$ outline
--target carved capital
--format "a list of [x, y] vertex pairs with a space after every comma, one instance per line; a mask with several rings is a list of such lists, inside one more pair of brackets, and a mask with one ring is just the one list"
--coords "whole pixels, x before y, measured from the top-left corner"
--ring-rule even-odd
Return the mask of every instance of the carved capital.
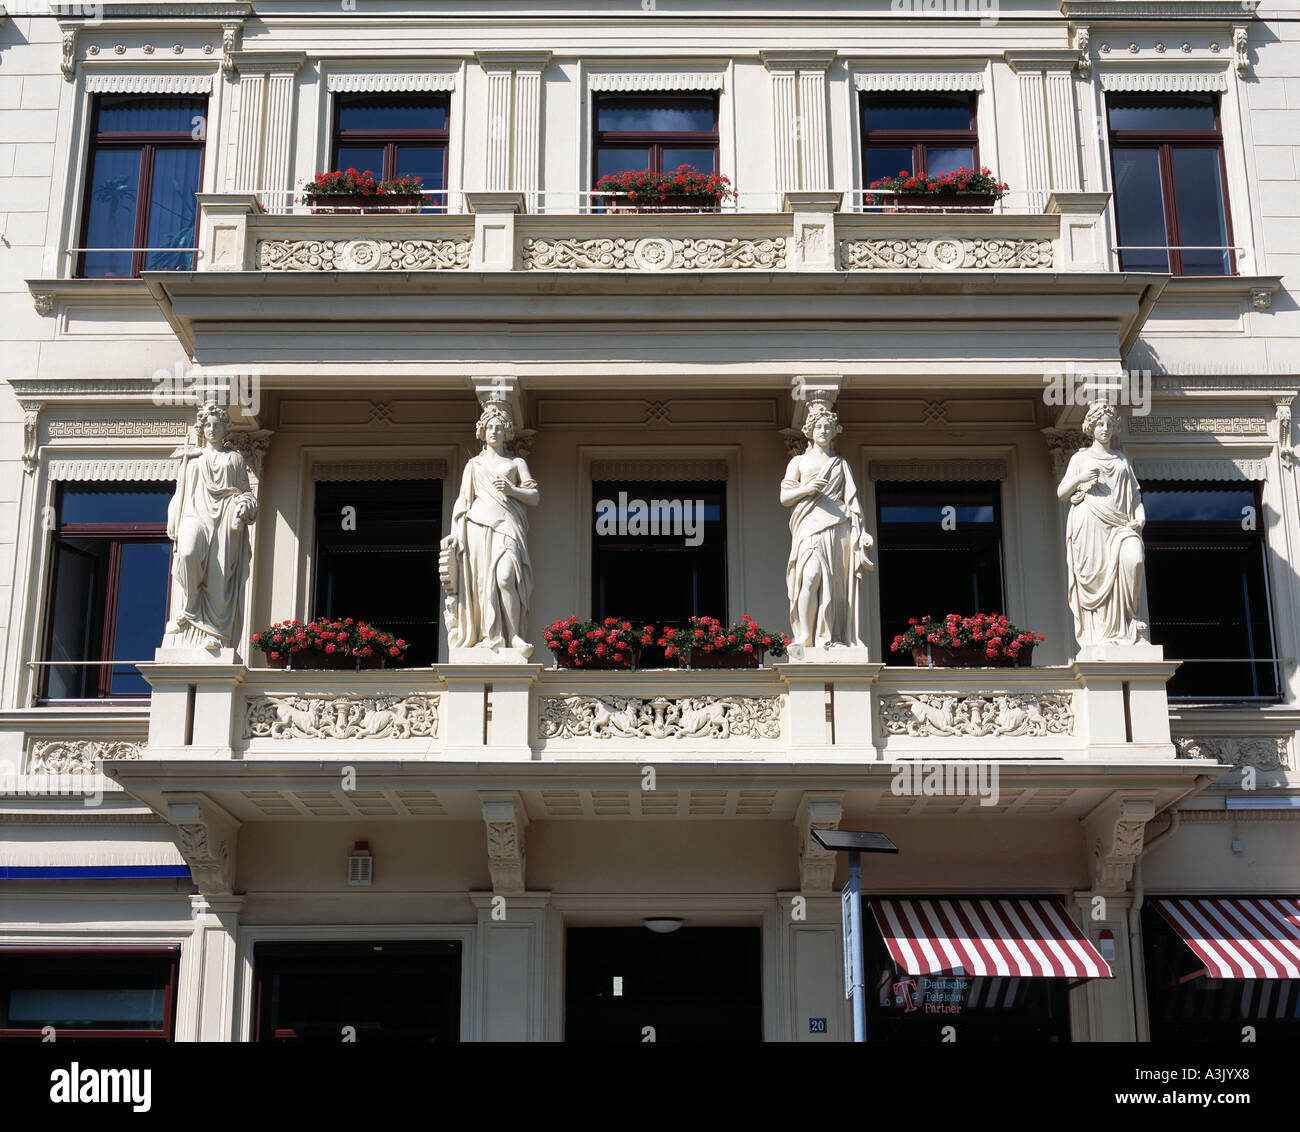
[[1095, 892], [1122, 893], [1132, 878], [1134, 864], [1141, 853], [1147, 824], [1155, 817], [1155, 804], [1150, 798], [1125, 797], [1113, 793], [1110, 798], [1095, 810], [1085, 821], [1085, 831], [1092, 858]]
[[1063, 476], [1069, 461], [1073, 454], [1088, 443], [1088, 438], [1078, 429], [1051, 428], [1041, 429], [1052, 460], [1054, 476], [1057, 481]]
[[176, 826], [176, 840], [178, 848], [190, 869], [193, 880], [202, 894], [229, 895], [233, 890], [239, 821], [202, 794], [164, 794], [165, 806], [164, 816]]
[[25, 411], [24, 416], [24, 434], [22, 460], [25, 473], [33, 475], [38, 465], [38, 459], [37, 455], [39, 431], [39, 409]]
[[1238, 75], [1243, 78], [1248, 75], [1250, 68], [1248, 38], [1248, 25], [1234, 25], [1233, 30], [1234, 63]]
[[1079, 55], [1076, 67], [1081, 77], [1085, 79], [1090, 78], [1092, 64], [1089, 51], [1090, 30], [1086, 27], [1078, 27], [1075, 33], [1075, 48]]
[[222, 57], [221, 64], [223, 75], [227, 78], [233, 78], [237, 71], [237, 67], [234, 55], [240, 48], [242, 33], [242, 23], [222, 23]]
[[1295, 395], [1274, 396], [1275, 412], [1275, 418], [1279, 448], [1279, 453], [1284, 463], [1293, 464], [1296, 458], [1294, 446], [1292, 444], [1292, 416], [1291, 405]]
[[517, 795], [509, 792], [479, 792], [485, 826], [488, 857], [494, 894], [521, 894], [525, 892], [525, 828], [528, 823], [527, 813]]
[[825, 848], [811, 835], [814, 829], [831, 830], [837, 829], [842, 817], [843, 792], [835, 791], [805, 791], [795, 817], [795, 824], [799, 831], [800, 890], [804, 892], [821, 894], [830, 893], [833, 887], [836, 863], [834, 851]]
[[60, 69], [65, 79], [70, 82], [75, 80], [76, 62], [76, 46], [78, 29], [74, 26], [62, 28], [62, 51], [60, 65]]
[[240, 453], [255, 480], [260, 480], [263, 472], [264, 460], [271, 438], [274, 434], [272, 430], [257, 429], [255, 430], [238, 430], [230, 432], [226, 439], [226, 447]]

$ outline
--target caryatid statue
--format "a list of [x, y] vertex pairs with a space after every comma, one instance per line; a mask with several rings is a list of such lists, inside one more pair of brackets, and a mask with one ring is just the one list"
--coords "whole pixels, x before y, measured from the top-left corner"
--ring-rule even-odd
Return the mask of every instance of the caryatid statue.
[[225, 447], [231, 424], [227, 410], [214, 400], [200, 406], [196, 415], [198, 445], [188, 442], [176, 453], [181, 459], [176, 490], [168, 506], [168, 535], [173, 543], [171, 617], [164, 632], [163, 647], [218, 649], [233, 646], [240, 631], [244, 589], [249, 569], [251, 550], [249, 526], [257, 520], [258, 508], [242, 453]]
[[540, 491], [524, 460], [507, 454], [506, 445], [515, 431], [510, 411], [503, 402], [487, 402], [476, 425], [476, 438], [483, 443], [482, 451], [467, 462], [453, 510], [450, 533], [441, 542], [439, 574], [444, 591], [444, 616], [450, 646], [463, 649], [516, 650], [527, 659], [533, 649], [527, 638], [533, 579], [527, 541], [528, 521], [525, 508], [537, 505]]
[[806, 450], [790, 460], [780, 487], [780, 502], [790, 509], [791, 546], [786, 575], [793, 643], [807, 648], [864, 647], [859, 634], [859, 588], [862, 571], [875, 569], [867, 553], [873, 542], [865, 527], [863, 511], [848, 462], [833, 451], [834, 437], [842, 430], [836, 413], [824, 402], [814, 401], [809, 407], [802, 431], [810, 442]]
[[1093, 442], [1074, 454], [1058, 487], [1058, 497], [1071, 503], [1066, 531], [1069, 604], [1073, 615], [1076, 637], [1081, 648], [1100, 645], [1149, 643], [1147, 624], [1141, 618], [1144, 578], [1144, 547], [1142, 533], [1146, 519], [1137, 478], [1126, 456], [1113, 449], [1118, 414], [1115, 405], [1101, 399], [1090, 404], [1081, 429]]

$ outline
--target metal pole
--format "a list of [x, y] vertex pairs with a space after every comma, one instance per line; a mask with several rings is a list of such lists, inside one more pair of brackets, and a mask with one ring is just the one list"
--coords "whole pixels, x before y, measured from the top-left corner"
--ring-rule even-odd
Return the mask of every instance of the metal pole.
[[856, 849], [849, 852], [850, 875], [849, 879], [850, 901], [850, 913], [853, 945], [852, 952], [852, 990], [855, 1043], [866, 1043], [866, 1019], [864, 973], [864, 951], [861, 894], [861, 877], [860, 854]]

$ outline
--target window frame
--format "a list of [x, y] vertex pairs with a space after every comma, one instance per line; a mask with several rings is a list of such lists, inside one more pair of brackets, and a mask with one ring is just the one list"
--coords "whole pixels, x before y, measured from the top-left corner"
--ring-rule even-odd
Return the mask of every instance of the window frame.
[[[381, 147], [383, 152], [381, 170], [375, 171], [377, 180], [390, 180], [397, 177], [398, 150], [405, 145], [416, 145], [429, 148], [440, 147], [442, 152], [443, 174], [443, 188], [426, 198], [426, 208], [445, 208], [448, 189], [451, 122], [451, 97], [449, 92], [413, 92], [350, 91], [334, 93], [331, 98], [330, 115], [330, 167], [341, 170], [338, 157], [339, 149], [349, 145]], [[445, 125], [440, 129], [354, 129], [345, 131], [340, 128], [341, 112], [346, 101], [383, 98], [394, 99], [402, 97], [431, 104], [441, 103], [445, 110]]]
[[[1114, 155], [1118, 149], [1156, 149], [1160, 177], [1165, 233], [1169, 246], [1167, 253], [1169, 273], [1176, 277], [1205, 278], [1228, 278], [1238, 275], [1237, 253], [1235, 249], [1222, 121], [1222, 95], [1212, 92], [1215, 124], [1213, 130], [1114, 130], [1110, 124], [1111, 97], [1130, 95], [1140, 92], [1108, 92], [1103, 102], [1106, 126], [1110, 180], [1113, 198], [1117, 184]], [[1223, 273], [1189, 272], [1184, 271], [1183, 251], [1177, 247], [1182, 241], [1178, 216], [1173, 154], [1177, 148], [1201, 149], [1212, 148], [1217, 151], [1229, 270]], [[1126, 242], [1121, 229], [1118, 202], [1113, 199], [1117, 248]], [[1118, 252], [1120, 270], [1126, 270], [1122, 265], [1124, 252]], [[1172, 92], [1163, 97], [1178, 98], [1180, 93]]]
[[[702, 148], [712, 145], [715, 172], [721, 173], [720, 138], [721, 100], [718, 91], [672, 92], [632, 92], [602, 91], [594, 93], [591, 120], [591, 139], [592, 151], [590, 183], [593, 191], [601, 176], [599, 170], [601, 149], [643, 146], [648, 150], [650, 170], [661, 174], [674, 172], [663, 168], [663, 149], [684, 145], [691, 145]], [[706, 99], [711, 101], [713, 120], [712, 131], [602, 131], [599, 127], [601, 102], [652, 102], [658, 107], [697, 105]]]
[[[196, 141], [190, 131], [99, 131], [99, 121], [103, 98], [131, 97], [127, 94], [99, 93], [93, 95], [91, 117], [84, 171], [85, 192], [83, 196], [77, 245], [82, 248], [87, 246], [94, 192], [92, 180], [96, 156], [100, 150], [127, 150], [140, 147], [140, 168], [135, 209], [135, 224], [131, 254], [131, 271], [127, 274], [85, 274], [87, 254], [108, 255], [113, 253], [78, 251], [75, 278], [110, 279], [140, 278], [150, 253], [140, 249], [147, 247], [156, 157], [158, 149], [197, 149], [199, 153], [196, 194], [203, 191], [206, 160], [207, 137]], [[181, 94], [160, 94], [152, 97], [206, 101], [205, 120], [211, 104], [211, 95]], [[188, 268], [149, 268], [149, 270], [195, 270], [197, 251], [188, 252], [192, 262]], [[194, 238], [197, 247], [199, 215], [196, 203]]]
[[[864, 188], [869, 187], [868, 156], [872, 146], [882, 149], [912, 148], [912, 175], [926, 175], [926, 148], [932, 145], [969, 146], [972, 150], [972, 167], [976, 170], [981, 169], [978, 128], [978, 92], [907, 92], [895, 94], [877, 91], [859, 91], [857, 106], [860, 161]], [[927, 93], [960, 93], [966, 96], [970, 124], [968, 130], [866, 130], [865, 115], [867, 105], [872, 99], [885, 100], [894, 97], [915, 97]]]

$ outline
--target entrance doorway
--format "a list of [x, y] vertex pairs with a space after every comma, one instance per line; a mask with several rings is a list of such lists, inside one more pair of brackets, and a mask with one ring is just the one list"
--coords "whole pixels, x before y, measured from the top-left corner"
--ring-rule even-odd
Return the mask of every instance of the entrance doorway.
[[669, 934], [656, 934], [643, 927], [612, 928], [572, 928], [567, 931], [565, 1038], [571, 1042], [757, 1042], [762, 1040], [761, 935], [758, 927], [684, 927]]

